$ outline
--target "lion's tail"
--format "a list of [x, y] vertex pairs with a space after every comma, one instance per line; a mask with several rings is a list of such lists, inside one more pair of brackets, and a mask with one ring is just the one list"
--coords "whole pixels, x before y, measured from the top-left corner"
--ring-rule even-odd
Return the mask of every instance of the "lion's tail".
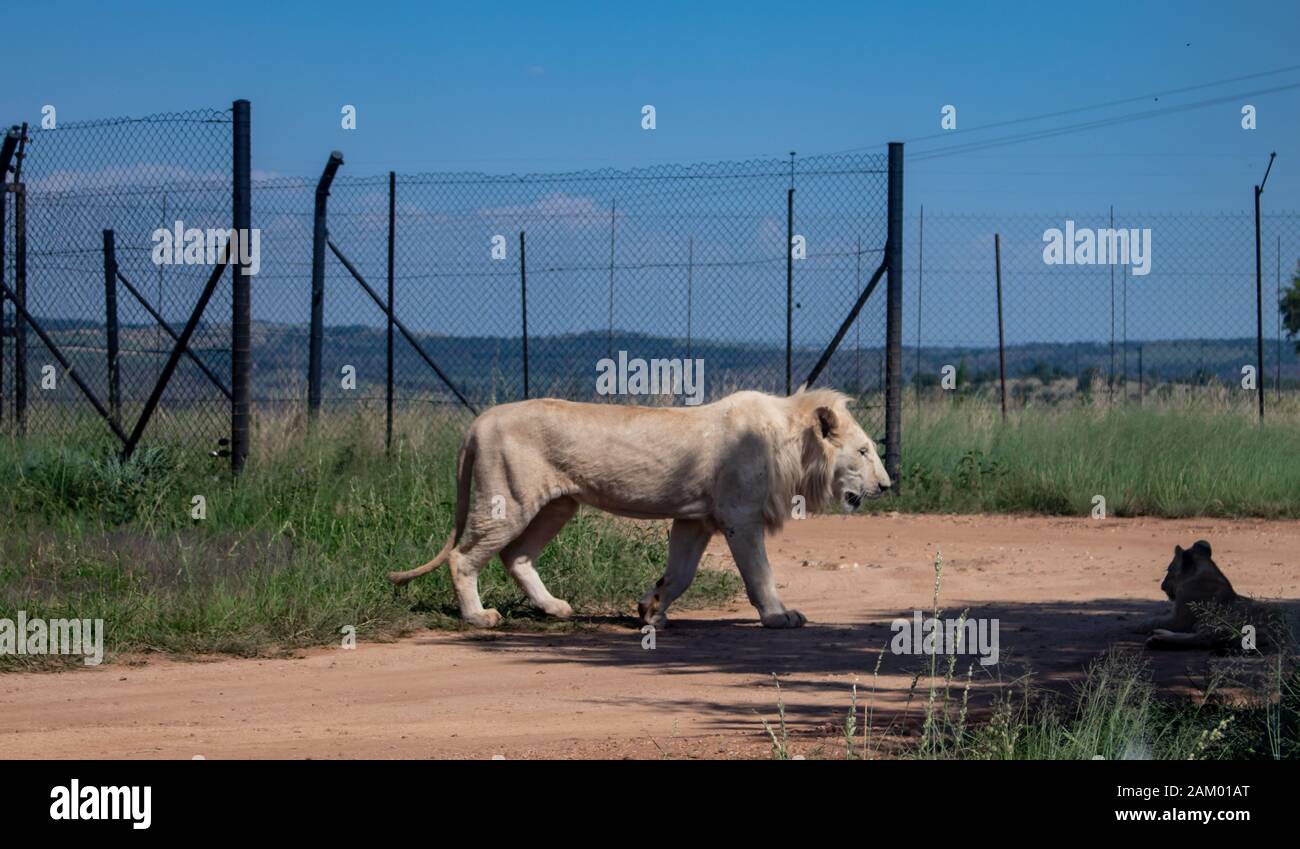
[[454, 525], [453, 530], [443, 548], [431, 561], [411, 570], [390, 572], [387, 578], [396, 585], [402, 585], [437, 568], [448, 559], [449, 555], [464, 533], [468, 517], [473, 463], [475, 454], [472, 435], [461, 446], [458, 458], [457, 487], [457, 494]]

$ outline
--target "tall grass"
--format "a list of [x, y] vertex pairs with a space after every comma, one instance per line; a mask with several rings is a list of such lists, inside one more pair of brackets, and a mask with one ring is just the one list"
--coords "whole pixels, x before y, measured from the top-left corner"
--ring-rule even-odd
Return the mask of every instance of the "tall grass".
[[1151, 399], [1147, 406], [1080, 403], [1035, 406], [1014, 410], [1004, 423], [996, 406], [952, 397], [908, 407], [903, 426], [901, 497], [873, 503], [871, 509], [972, 512], [1025, 512], [1090, 515], [1096, 495], [1103, 495], [1108, 515], [1300, 517], [1300, 412], [1285, 407], [1260, 422], [1246, 408], [1193, 398]]
[[[126, 464], [116, 458], [113, 445], [92, 430], [55, 441], [37, 438], [0, 443], [0, 616], [13, 619], [19, 609], [31, 617], [103, 618], [108, 652], [158, 650], [186, 653], [224, 652], [245, 654], [342, 640], [342, 629], [351, 625], [360, 639], [382, 639], [423, 626], [459, 627], [455, 597], [445, 569], [397, 590], [384, 579], [385, 572], [422, 563], [441, 547], [451, 528], [455, 495], [454, 462], [461, 422], [412, 414], [401, 419], [393, 455], [385, 457], [372, 416], [328, 416], [309, 439], [294, 422], [262, 421], [255, 456], [237, 484], [231, 484], [225, 461], [176, 443], [144, 447]], [[628, 613], [639, 595], [661, 574], [666, 558], [666, 526], [622, 523], [584, 510], [543, 553], [537, 567], [554, 595], [568, 599], [580, 613]], [[498, 607], [515, 626], [553, 627], [534, 612], [505, 570], [493, 565], [480, 574], [485, 604]], [[684, 599], [686, 604], [726, 600], [740, 588], [737, 577], [705, 569]], [[0, 665], [33, 663], [31, 656], [6, 656]], [[206, 517], [194, 519], [195, 497], [203, 498]]]

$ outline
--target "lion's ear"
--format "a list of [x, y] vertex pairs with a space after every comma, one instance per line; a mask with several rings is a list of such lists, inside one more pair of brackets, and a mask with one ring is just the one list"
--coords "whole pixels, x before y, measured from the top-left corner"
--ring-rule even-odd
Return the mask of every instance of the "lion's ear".
[[828, 439], [838, 434], [839, 422], [838, 416], [832, 408], [823, 406], [817, 408], [815, 412], [819, 433], [823, 439]]

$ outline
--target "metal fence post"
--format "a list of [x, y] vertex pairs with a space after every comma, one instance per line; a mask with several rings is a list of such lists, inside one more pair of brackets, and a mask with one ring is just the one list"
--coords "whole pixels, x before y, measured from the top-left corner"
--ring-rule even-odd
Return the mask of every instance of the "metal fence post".
[[[233, 256], [230, 263], [232, 294], [231, 362], [232, 373], [231, 436], [231, 469], [234, 474], [242, 472], [249, 450], [250, 391], [251, 367], [251, 282], [241, 256]], [[247, 247], [251, 226], [251, 103], [242, 99], [233, 102], [232, 218], [234, 231], [230, 241], [232, 248], [236, 237]]]
[[692, 356], [692, 339], [693, 279], [693, 235], [688, 240], [687, 286], [686, 325], [687, 359], [690, 360]]
[[[1115, 348], [1115, 296], [1114, 273], [1114, 262], [1109, 262], [1108, 266], [1110, 290], [1110, 358], [1107, 371], [1107, 402], [1111, 403], [1113, 399], [1116, 355]], [[1109, 209], [1109, 222], [1108, 227], [1112, 233], [1114, 230], [1114, 223], [1113, 204]]]
[[387, 267], [387, 294], [388, 310], [387, 314], [386, 387], [386, 430], [385, 443], [386, 453], [391, 453], [393, 425], [394, 367], [394, 324], [393, 320], [395, 307], [394, 293], [395, 195], [396, 176], [391, 170], [389, 174]]
[[105, 316], [108, 392], [108, 407], [112, 419], [120, 425], [121, 421], [119, 357], [119, 329], [116, 292], [117, 262], [115, 252], [115, 235], [113, 230], [107, 229], [102, 232], [105, 294]]
[[1260, 422], [1264, 421], [1264, 256], [1260, 249], [1260, 195], [1264, 194], [1264, 188], [1269, 182], [1269, 173], [1273, 171], [1273, 160], [1278, 158], [1277, 152], [1269, 153], [1269, 167], [1264, 169], [1264, 177], [1255, 188], [1255, 345], [1256, 365], [1255, 388], [1260, 404]]
[[1264, 368], [1262, 277], [1261, 222], [1261, 206], [1260, 199], [1268, 178], [1276, 153], [1270, 153], [1268, 165], [1260, 184], [1254, 187], [1254, 217], [1257, 324], [1256, 349], [1257, 356], [1256, 375], [1256, 384], [1259, 421], [1263, 421], [1265, 410], [1265, 395], [1263, 378]]
[[343, 164], [342, 152], [332, 151], [316, 187], [314, 211], [310, 322], [309, 335], [308, 414], [309, 422], [314, 422], [319, 414], [322, 395], [321, 391], [323, 324], [323, 303], [325, 283], [325, 260], [327, 236], [327, 202], [331, 185], [339, 167]]
[[[7, 178], [12, 158], [16, 149], [18, 139], [16, 127], [8, 129], [0, 143], [0, 285], [5, 282], [8, 223], [7, 216], [9, 189]], [[0, 290], [0, 421], [3, 421], [5, 401], [4, 396], [5, 340], [11, 331], [4, 322], [4, 311], [5, 295]]]
[[522, 344], [523, 396], [525, 400], [529, 398], [529, 362], [528, 339], [528, 322], [525, 243], [525, 232], [521, 230], [519, 237], [519, 260], [521, 287]]
[[609, 265], [607, 345], [607, 356], [613, 358], [612, 343], [614, 316], [615, 251], [616, 239], [617, 204], [616, 197], [611, 204]]
[[25, 435], [27, 422], [27, 322], [23, 314], [27, 305], [26, 242], [26, 207], [25, 184], [13, 183], [15, 229], [14, 238], [14, 270], [15, 274], [13, 299], [23, 310], [15, 310], [14, 323], [14, 407], [15, 419], [19, 435]]
[[[5, 157], [0, 156], [0, 287], [5, 283], [6, 259], [8, 189], [5, 179], [4, 161]], [[5, 295], [0, 288], [0, 423], [3, 423], [5, 406], [4, 389], [5, 383], [4, 379], [6, 347], [6, 340], [10, 332], [5, 320]]]
[[793, 210], [794, 188], [790, 187], [787, 192], [787, 235], [786, 244], [787, 252], [786, 275], [787, 290], [786, 315], [786, 352], [785, 375], [785, 390], [788, 397], [792, 392], [792, 324], [793, 302]]
[[995, 261], [996, 295], [998, 326], [998, 341], [1001, 413], [1004, 423], [1007, 416], [1007, 399], [1005, 353], [1004, 328], [1002, 298], [1002, 281], [1000, 257], [1000, 234], [995, 233]]
[[1259, 419], [1263, 419], [1265, 410], [1263, 374], [1264, 367], [1263, 354], [1262, 264], [1261, 249], [1261, 227], [1260, 223], [1261, 207], [1260, 199], [1262, 192], [1261, 186], [1257, 185], [1254, 189], [1254, 232], [1257, 321], [1256, 334], [1257, 373], [1256, 384]]
[[1139, 386], [1139, 406], [1144, 405], [1145, 385], [1143, 355], [1143, 345], [1139, 344], [1137, 352], [1138, 356]]
[[916, 362], [914, 378], [917, 416], [921, 414], [921, 373], [922, 343], [922, 306], [923, 284], [923, 252], [924, 230], [924, 208], [922, 204], [920, 210], [918, 230], [917, 319], [916, 354]]
[[901, 451], [901, 396], [903, 277], [903, 160], [904, 150], [902, 142], [890, 142], [888, 150], [887, 240], [886, 245], [888, 267], [886, 349], [886, 469], [892, 480], [899, 482]]

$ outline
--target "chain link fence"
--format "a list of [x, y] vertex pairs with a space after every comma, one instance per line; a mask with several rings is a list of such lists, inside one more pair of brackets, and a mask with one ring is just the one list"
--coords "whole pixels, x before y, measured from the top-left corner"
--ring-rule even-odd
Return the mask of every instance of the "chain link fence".
[[[397, 175], [395, 187], [394, 311], [465, 395], [478, 406], [524, 398], [524, 303], [527, 299], [528, 395], [597, 400], [598, 363], [606, 359], [702, 359], [705, 401], [744, 387], [785, 392], [788, 193], [792, 184], [796, 257], [793, 261], [792, 369], [796, 386], [806, 376], [883, 256], [886, 225], [885, 159], [881, 154], [504, 177], [468, 174]], [[384, 313], [332, 256], [327, 266], [323, 349], [326, 404], [383, 397], [385, 374]], [[387, 278], [388, 178], [340, 178], [332, 185], [328, 217], [330, 237], [376, 291], [384, 292]], [[865, 309], [819, 382], [863, 393], [883, 389], [884, 293]], [[401, 402], [455, 400], [409, 344], [399, 337], [395, 354], [395, 391]], [[290, 322], [306, 313], [306, 289], [269, 288], [264, 265], [257, 310]], [[283, 182], [254, 188], [276, 211], [257, 218], [264, 228], [281, 213], [308, 209], [309, 184]], [[302, 375], [306, 345], [297, 326], [281, 328], [284, 345], [259, 360], [259, 369]], [[273, 260], [276, 279], [304, 279], [309, 252], [300, 249]], [[284, 393], [259, 370], [261, 400], [302, 398], [286, 379]], [[311, 227], [309, 218], [283, 222], [287, 239], [301, 240]], [[355, 368], [357, 389], [343, 389], [343, 367]]]
[[[337, 176], [328, 197], [328, 237], [378, 295], [378, 305], [332, 253], [324, 261], [322, 367], [325, 409], [362, 411], [386, 401], [390, 199], [393, 312], [461, 394], [479, 408], [532, 395], [602, 401], [597, 382], [607, 361], [702, 360], [704, 401], [745, 387], [785, 393], [788, 319], [791, 382], [800, 385], [885, 257], [888, 159], [881, 153], [507, 176], [461, 173], [394, 175], [366, 177]], [[1168, 384], [1240, 383], [1243, 366], [1255, 366], [1254, 232], [1252, 214], [944, 215], [917, 209], [905, 227], [904, 382], [922, 392], [942, 384], [947, 365], [962, 388], [997, 381], [998, 331], [993, 235], [1000, 235], [1007, 370], [1017, 398], [1101, 391], [1126, 399]], [[109, 398], [104, 230], [114, 231], [121, 421], [131, 428], [211, 270], [211, 261], [158, 262], [156, 232], [231, 227], [232, 112], [211, 110], [31, 129], [18, 161], [26, 191], [26, 298], [31, 311], [99, 398]], [[258, 412], [305, 410], [312, 301], [315, 178], [273, 178], [252, 183], [252, 224], [260, 233], [260, 269], [252, 284], [252, 398]], [[150, 433], [166, 430], [207, 446], [230, 433], [230, 280], [224, 277], [167, 389]], [[858, 396], [864, 427], [883, 436], [887, 301], [882, 286], [867, 302], [817, 382]], [[1280, 391], [1300, 381], [1294, 345], [1284, 338], [1276, 304], [1300, 259], [1300, 215], [1266, 210], [1263, 223], [1265, 358], [1257, 377]], [[27, 415], [31, 429], [56, 429], [90, 410], [83, 397], [57, 368], [42, 342], [27, 329]], [[1135, 231], [1150, 250], [1126, 263], [1046, 263], [1044, 235], [1053, 229]], [[455, 396], [403, 334], [394, 342], [394, 401], [407, 406], [455, 403]], [[17, 315], [5, 302], [0, 346], [5, 420], [13, 417]], [[4, 235], [5, 281], [16, 282], [16, 225], [10, 193]]]
[[[1264, 362], [1257, 368], [1254, 213], [1198, 214], [1139, 214], [1108, 210], [1092, 214], [988, 215], [943, 215], [927, 209], [909, 217], [907, 228], [907, 295], [904, 366], [908, 384], [923, 391], [942, 386], [945, 365], [951, 367], [961, 389], [998, 383], [998, 323], [994, 235], [1000, 235], [1003, 314], [1007, 376], [1020, 400], [1102, 391], [1113, 399], [1137, 400], [1168, 384], [1240, 386], [1248, 366], [1272, 393], [1296, 388], [1300, 375], [1294, 343], [1287, 339], [1278, 305], [1300, 261], [1300, 214], [1265, 211], [1261, 221], [1263, 282]], [[1113, 229], [1136, 233], [1148, 247], [1125, 263], [1096, 263], [1100, 234]], [[1078, 246], [1074, 263], [1048, 264], [1052, 230], [1060, 231], [1062, 245], [1072, 231]], [[1091, 254], [1081, 248], [1091, 238]]]
[[[395, 176], [393, 297], [395, 314], [463, 395], [479, 408], [532, 395], [595, 400], [601, 360], [700, 360], [704, 370], [697, 400], [711, 400], [740, 388], [786, 391], [786, 282], [790, 282], [790, 381], [800, 384], [882, 259], [886, 235], [886, 157], [851, 155], [532, 175], [422, 174]], [[183, 236], [231, 226], [231, 110], [211, 110], [31, 128], [19, 162], [26, 191], [26, 306], [88, 386], [130, 431], [212, 269], [211, 256], [159, 261], [157, 232]], [[253, 182], [253, 226], [261, 234], [260, 269], [253, 283], [253, 401], [259, 411], [302, 410], [307, 383], [315, 179], [277, 178]], [[329, 408], [355, 409], [385, 399], [387, 317], [333, 255], [325, 263], [323, 355], [324, 399]], [[192, 438], [207, 446], [230, 433], [230, 282], [220, 283], [148, 429]], [[328, 221], [329, 237], [385, 301], [388, 281], [389, 178], [340, 176], [332, 185]], [[883, 292], [870, 301], [818, 381], [864, 396], [869, 428], [883, 430], [885, 300]], [[92, 416], [90, 405], [28, 326], [26, 420], [40, 431]], [[397, 336], [393, 374], [395, 401], [403, 405], [453, 402], [455, 397], [405, 338]], [[118, 329], [117, 390], [111, 389], [109, 303], [115, 301]], [[9, 368], [0, 381], [6, 400], [15, 396], [13, 332], [4, 341]], [[15, 279], [13, 216], [6, 226], [6, 280]], [[111, 230], [116, 273], [106, 272], [106, 230]], [[11, 302], [5, 306], [5, 327], [20, 324]], [[796, 244], [787, 272], [788, 229]]]
[[[166, 264], [155, 262], [153, 233], [158, 229], [231, 227], [231, 111], [202, 110], [145, 117], [63, 124], [51, 129], [31, 128], [17, 166], [26, 194], [26, 306], [93, 392], [107, 405], [110, 398], [106, 321], [105, 230], [112, 230], [119, 278], [115, 293], [119, 329], [118, 381], [120, 385], [118, 418], [127, 432], [136, 421], [174, 343], [154, 314], [177, 332], [188, 317], [210, 272], [210, 263]], [[194, 359], [183, 360], [165, 392], [150, 430], [206, 438], [229, 434], [229, 400], [220, 387], [230, 385], [230, 290], [228, 276], [218, 289], [190, 346]], [[85, 399], [38, 336], [27, 327], [26, 426], [35, 431], [54, 429], [92, 413]], [[4, 302], [3, 323], [10, 331], [3, 339], [5, 416], [14, 416], [15, 341], [12, 330], [19, 320], [12, 302]], [[11, 201], [6, 230], [5, 281], [15, 282], [17, 267], [13, 205]]]

